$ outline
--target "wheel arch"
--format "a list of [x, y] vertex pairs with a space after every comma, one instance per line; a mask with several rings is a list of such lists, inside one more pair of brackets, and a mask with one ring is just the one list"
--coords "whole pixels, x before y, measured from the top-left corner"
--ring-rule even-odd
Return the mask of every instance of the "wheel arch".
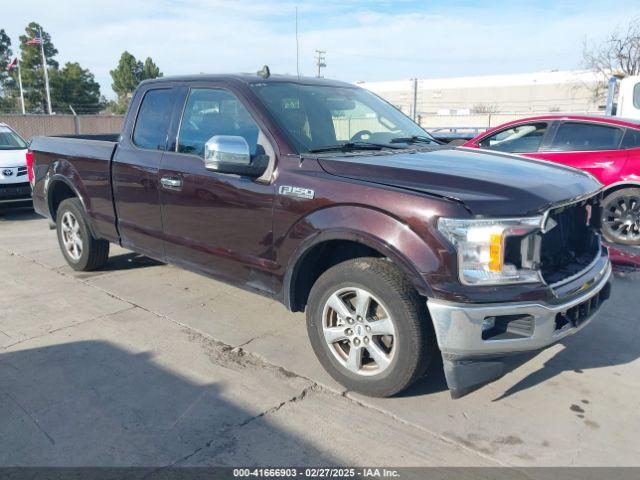
[[640, 180], [637, 181], [633, 180], [625, 180], [617, 182], [605, 186], [605, 187], [602, 191], [604, 197], [616, 191], [621, 190], [627, 188], [635, 188], [640, 189]]
[[[87, 214], [87, 206], [85, 200], [75, 185], [65, 175], [59, 174], [55, 174], [48, 178], [45, 194], [50, 215], [53, 222], [55, 223], [59, 206], [64, 200], [71, 198], [78, 198], [82, 205], [83, 211]], [[91, 234], [95, 236], [95, 232], [89, 215], [85, 215], [85, 220], [89, 229]]]
[[[283, 299], [286, 306], [293, 311], [303, 311], [312, 285], [322, 273], [336, 264], [349, 259], [367, 256], [386, 258], [395, 265], [404, 273], [421, 296], [431, 296], [431, 290], [421, 272], [428, 271], [417, 266], [428, 264], [434, 265], [438, 263], [435, 256], [425, 241], [423, 240], [405, 224], [394, 218], [381, 212], [363, 207], [332, 207], [323, 211], [318, 215], [323, 218], [308, 218], [303, 222], [307, 234], [310, 222], [318, 227], [304, 241], [300, 242], [288, 262], [283, 281]], [[294, 227], [288, 238], [295, 238], [299, 231]], [[363, 226], [375, 226], [376, 234]], [[329, 217], [333, 219], [333, 225], [325, 224]], [[356, 223], [356, 228], [346, 225]]]

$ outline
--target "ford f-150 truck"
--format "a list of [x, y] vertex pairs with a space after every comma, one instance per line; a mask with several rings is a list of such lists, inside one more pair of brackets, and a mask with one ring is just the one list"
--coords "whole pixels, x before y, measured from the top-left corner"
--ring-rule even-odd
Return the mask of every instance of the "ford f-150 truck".
[[256, 75], [197, 75], [144, 81], [134, 94], [120, 136], [39, 137], [32, 140], [34, 209], [54, 222], [62, 252], [72, 269], [93, 270], [107, 263], [110, 241], [160, 261], [171, 263], [277, 299], [293, 311], [306, 311], [308, 336], [318, 359], [331, 375], [349, 389], [376, 396], [392, 396], [423, 376], [435, 355], [442, 354], [446, 380], [454, 399], [504, 375], [509, 355], [542, 349], [585, 327], [610, 294], [611, 266], [599, 237], [601, 185], [588, 173], [538, 160], [438, 145], [424, 130], [379, 97], [354, 85], [324, 79], [271, 76], [264, 70]]

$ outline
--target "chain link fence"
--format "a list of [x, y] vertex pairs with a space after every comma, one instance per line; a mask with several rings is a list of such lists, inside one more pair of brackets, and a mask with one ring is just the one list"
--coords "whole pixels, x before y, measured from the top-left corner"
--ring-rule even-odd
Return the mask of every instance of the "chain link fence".
[[47, 135], [82, 134], [120, 133], [125, 116], [90, 115], [46, 115], [30, 114], [26, 115], [10, 114], [0, 115], [0, 123], [4, 123], [8, 125], [18, 132], [24, 139], [29, 140], [36, 136]]

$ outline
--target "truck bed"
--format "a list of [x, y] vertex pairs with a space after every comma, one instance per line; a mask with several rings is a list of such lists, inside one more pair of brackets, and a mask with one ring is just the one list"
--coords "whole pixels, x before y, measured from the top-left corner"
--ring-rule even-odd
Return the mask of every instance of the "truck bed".
[[[72, 189], [85, 205], [94, 232], [100, 237], [114, 241], [118, 238], [115, 223], [115, 216], [111, 183], [111, 161], [117, 146], [118, 133], [114, 135], [94, 135], [35, 137], [31, 143], [30, 150], [34, 156], [34, 170], [36, 181], [33, 193], [34, 207], [39, 214], [49, 216], [51, 206], [47, 201], [46, 191], [54, 187], [64, 193], [65, 188]], [[48, 177], [47, 182], [38, 182], [37, 179]], [[70, 183], [69, 179], [75, 179], [81, 180]], [[83, 191], [74, 191], [79, 187]]]

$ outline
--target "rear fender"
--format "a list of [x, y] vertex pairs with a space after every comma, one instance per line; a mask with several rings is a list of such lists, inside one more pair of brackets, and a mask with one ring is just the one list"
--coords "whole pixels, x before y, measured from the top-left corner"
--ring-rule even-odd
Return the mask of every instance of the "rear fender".
[[90, 197], [78, 173], [70, 162], [62, 159], [53, 162], [44, 180], [44, 195], [46, 199], [50, 217], [54, 223], [55, 219], [53, 204], [53, 197], [51, 194], [55, 189], [56, 185], [60, 182], [64, 183], [75, 195], [81, 202], [85, 212], [87, 213], [86, 218], [89, 230], [91, 231], [92, 235], [96, 236], [91, 209]]

